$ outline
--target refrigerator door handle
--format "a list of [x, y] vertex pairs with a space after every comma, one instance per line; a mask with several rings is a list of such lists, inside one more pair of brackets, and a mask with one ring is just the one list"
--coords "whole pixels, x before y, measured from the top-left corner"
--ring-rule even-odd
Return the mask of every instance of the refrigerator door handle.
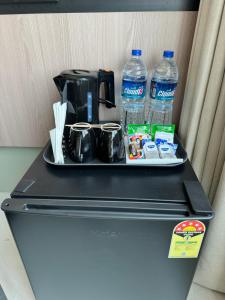
[[213, 215], [213, 212], [210, 204], [209, 201], [202, 188], [198, 181], [184, 181], [184, 187], [188, 197], [191, 207], [195, 214], [200, 215]]
[[2, 204], [2, 209], [6, 212], [12, 213], [13, 212], [28, 214], [37, 214], [59, 216], [61, 216], [103, 218], [128, 218], [132, 219], [135, 218], [146, 219], [153, 218], [160, 219], [183, 218], [187, 217], [191, 214], [185, 205], [179, 204], [134, 202], [108, 201], [109, 202], [90, 200], [57, 200], [57, 201], [46, 199], [15, 199], [7, 199]]

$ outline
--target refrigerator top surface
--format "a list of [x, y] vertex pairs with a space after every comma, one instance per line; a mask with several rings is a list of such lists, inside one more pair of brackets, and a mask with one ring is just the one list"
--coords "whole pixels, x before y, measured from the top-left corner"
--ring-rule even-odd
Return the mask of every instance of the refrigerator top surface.
[[116, 212], [118, 209], [125, 210], [155, 212], [171, 212], [185, 214], [188, 212], [192, 217], [196, 215], [206, 217], [212, 217], [213, 213], [209, 202], [188, 160], [184, 165], [175, 168], [139, 167], [128, 168], [124, 167], [108, 168], [104, 167], [70, 168], [58, 168], [46, 164], [42, 157], [42, 152], [40, 154], [20, 181], [14, 190], [11, 195], [11, 199], [5, 200], [1, 209], [9, 211], [13, 210], [21, 212], [38, 211], [43, 210], [61, 210], [67, 208], [69, 211], [77, 206], [87, 209], [93, 207], [98, 207], [99, 210], [111, 209]]
[[130, 168], [123, 167], [119, 168], [108, 168], [104, 167], [98, 168], [94, 167], [80, 168], [60, 168], [49, 166], [42, 160], [42, 152], [34, 162], [11, 194], [12, 198], [20, 197], [56, 199], [92, 199], [105, 200], [109, 199], [118, 200], [135, 200], [148, 201], [155, 200], [184, 203], [187, 201], [187, 194], [184, 187], [184, 181], [190, 181], [198, 183], [197, 178], [189, 162], [182, 166], [174, 168], [160, 168], [152, 167], [140, 168], [136, 167]]

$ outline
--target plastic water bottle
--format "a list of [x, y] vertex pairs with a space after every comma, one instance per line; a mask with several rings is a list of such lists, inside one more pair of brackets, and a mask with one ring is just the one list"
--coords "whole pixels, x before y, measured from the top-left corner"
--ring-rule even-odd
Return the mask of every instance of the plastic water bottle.
[[173, 105], [178, 79], [178, 69], [176, 63], [173, 59], [174, 53], [173, 51], [164, 51], [163, 58], [159, 64], [155, 68], [153, 71], [152, 78], [150, 84], [150, 101], [148, 110], [147, 115], [147, 122], [151, 124], [172, 124], [172, 115]]
[[144, 63], [141, 59], [141, 54], [142, 54], [141, 50], [132, 50], [132, 56], [130, 60], [125, 64], [122, 75], [122, 87], [121, 108], [120, 106], [121, 112], [121, 121], [123, 129], [126, 133], [128, 124], [143, 124], [145, 121], [145, 99], [146, 89], [147, 73], [147, 69]]

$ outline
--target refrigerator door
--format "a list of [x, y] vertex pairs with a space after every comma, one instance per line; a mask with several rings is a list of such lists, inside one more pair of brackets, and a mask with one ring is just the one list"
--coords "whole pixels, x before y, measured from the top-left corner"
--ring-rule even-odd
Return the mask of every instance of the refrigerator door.
[[[173, 229], [181, 221], [195, 218], [191, 208], [187, 205], [176, 203], [154, 202], [76, 200], [18, 199], [7, 199], [2, 204], [28, 274], [34, 293], [37, 300], [60, 300], [64, 299], [95, 300], [147, 300], [151, 299], [163, 300], [167, 299], [182, 300], [186, 298], [197, 263], [197, 259], [169, 259], [168, 256]], [[210, 216], [199, 216], [198, 220], [202, 221], [207, 228]]]

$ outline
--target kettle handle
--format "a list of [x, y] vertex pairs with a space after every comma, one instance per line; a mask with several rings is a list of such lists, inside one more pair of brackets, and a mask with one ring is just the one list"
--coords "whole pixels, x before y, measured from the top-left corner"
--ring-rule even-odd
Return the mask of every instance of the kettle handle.
[[114, 72], [112, 71], [108, 71], [100, 69], [98, 75], [99, 83], [99, 87], [97, 88], [101, 89], [100, 88], [101, 83], [104, 83], [104, 86], [105, 96], [103, 100], [102, 98], [100, 102], [105, 104], [107, 108], [117, 107], [115, 105], [115, 101], [114, 82]]

